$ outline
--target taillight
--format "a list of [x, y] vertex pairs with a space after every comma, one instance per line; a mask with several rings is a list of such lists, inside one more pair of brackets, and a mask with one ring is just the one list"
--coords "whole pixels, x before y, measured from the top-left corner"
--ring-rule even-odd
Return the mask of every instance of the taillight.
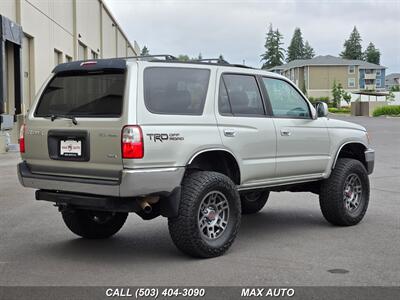
[[122, 128], [122, 138], [121, 142], [122, 152], [122, 158], [128, 159], [137, 158], [143, 158], [144, 154], [143, 136], [141, 128], [138, 126], [128, 125]]
[[19, 145], [20, 151], [21, 153], [25, 153], [25, 134], [26, 126], [27, 125], [23, 124], [20, 129], [19, 141]]

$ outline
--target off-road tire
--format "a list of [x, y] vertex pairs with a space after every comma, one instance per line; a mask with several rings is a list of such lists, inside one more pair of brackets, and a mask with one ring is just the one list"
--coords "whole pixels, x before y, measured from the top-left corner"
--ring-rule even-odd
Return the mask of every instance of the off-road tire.
[[[339, 158], [335, 167], [328, 179], [322, 182], [319, 198], [321, 211], [326, 220], [332, 224], [340, 226], [350, 226], [355, 225], [362, 220], [366, 212], [368, 206], [370, 190], [368, 174], [363, 164], [358, 160], [346, 158]], [[345, 206], [344, 191], [346, 180], [351, 174], [356, 174], [360, 180], [362, 188], [360, 204], [358, 208], [351, 214]]]
[[67, 227], [74, 233], [84, 238], [91, 239], [102, 239], [107, 238], [113, 235], [119, 231], [122, 227], [127, 219], [128, 213], [122, 213], [118, 212], [116, 213], [99, 211], [85, 210], [81, 210], [75, 209], [73, 210], [67, 210], [62, 212], [62, 217]]
[[244, 192], [240, 194], [241, 202], [242, 214], [253, 214], [259, 212], [265, 205], [269, 197], [270, 192], [268, 191], [256, 191], [254, 192]]
[[[225, 253], [232, 244], [236, 236], [240, 226], [241, 216], [241, 209], [240, 198], [235, 185], [230, 178], [220, 173], [205, 171], [196, 171], [186, 174], [183, 180], [178, 217], [168, 219], [168, 224], [171, 237], [176, 247], [186, 254], [196, 257], [207, 258], [219, 256]], [[204, 237], [201, 232], [199, 226], [199, 210], [201, 203], [207, 194], [214, 191], [222, 193], [226, 198], [229, 208], [229, 218], [225, 229], [220, 236], [211, 240]]]

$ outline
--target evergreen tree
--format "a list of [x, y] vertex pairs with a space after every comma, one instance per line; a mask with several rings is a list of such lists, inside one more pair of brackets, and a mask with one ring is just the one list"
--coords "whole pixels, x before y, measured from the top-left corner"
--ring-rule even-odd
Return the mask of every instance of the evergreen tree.
[[310, 59], [314, 57], [315, 55], [314, 49], [311, 47], [308, 41], [306, 41], [304, 46], [303, 53], [303, 59]]
[[222, 54], [219, 55], [219, 60], [224, 61], [225, 61], [225, 60]]
[[362, 60], [363, 58], [361, 42], [362, 40], [360, 35], [356, 27], [355, 25], [348, 39], [344, 41], [344, 49], [340, 54], [341, 57], [347, 59]]
[[282, 47], [283, 43], [282, 41], [283, 37], [281, 33], [280, 33], [278, 29], [274, 31], [271, 23], [269, 29], [267, 33], [265, 45], [264, 46], [266, 50], [264, 54], [261, 55], [261, 61], [264, 61], [262, 68], [264, 69], [273, 68], [271, 67], [282, 65], [284, 57], [284, 50]]
[[380, 62], [380, 51], [375, 46], [371, 41], [364, 53], [364, 60], [371, 63], [378, 64], [379, 66]]
[[300, 59], [302, 59], [304, 55], [304, 46], [302, 34], [300, 28], [295, 28], [295, 30], [289, 46], [287, 50], [287, 56], [286, 61], [289, 62], [293, 60]]
[[148, 50], [147, 46], [143, 46], [142, 50], [140, 54], [141, 56], [145, 56], [150, 54], [149, 49]]
[[200, 52], [197, 59], [201, 60], [202, 58], [202, 54]]

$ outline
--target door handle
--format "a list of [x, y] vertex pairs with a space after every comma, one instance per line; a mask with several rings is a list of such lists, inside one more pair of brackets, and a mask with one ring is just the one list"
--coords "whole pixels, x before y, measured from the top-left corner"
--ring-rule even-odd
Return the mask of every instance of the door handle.
[[280, 130], [281, 136], [290, 136], [291, 135], [291, 131], [287, 129], [282, 129]]
[[234, 137], [236, 135], [236, 131], [233, 129], [224, 129], [224, 135], [227, 137]]

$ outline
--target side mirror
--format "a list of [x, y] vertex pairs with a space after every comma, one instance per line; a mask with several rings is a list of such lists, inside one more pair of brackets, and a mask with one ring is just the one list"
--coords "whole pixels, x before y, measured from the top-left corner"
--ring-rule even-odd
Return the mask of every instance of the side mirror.
[[318, 102], [316, 106], [317, 116], [318, 117], [326, 117], [328, 114], [329, 113], [328, 106], [325, 102]]

